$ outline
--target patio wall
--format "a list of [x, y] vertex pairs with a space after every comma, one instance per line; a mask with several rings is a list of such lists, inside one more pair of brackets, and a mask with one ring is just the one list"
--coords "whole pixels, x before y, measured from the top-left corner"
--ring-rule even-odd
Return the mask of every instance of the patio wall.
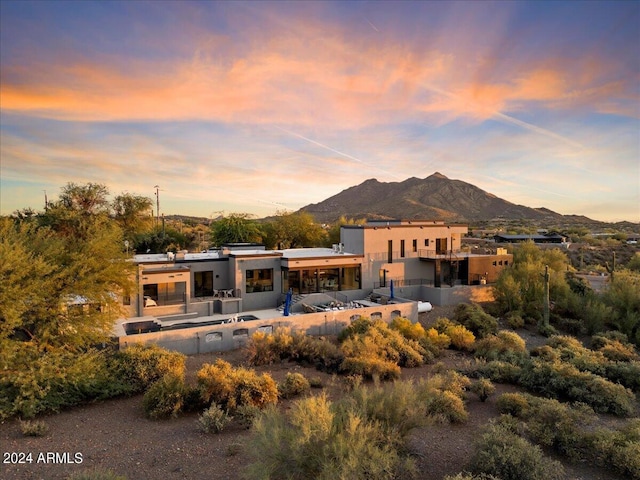
[[372, 307], [305, 314], [235, 323], [147, 333], [132, 335], [126, 335], [119, 338], [119, 346], [122, 350], [135, 343], [156, 344], [167, 349], [179, 351], [187, 355], [234, 350], [245, 345], [253, 333], [261, 329], [267, 330], [269, 326], [273, 330], [279, 327], [289, 327], [293, 330], [300, 330], [309, 335], [333, 335], [337, 334], [359, 316], [372, 317], [376, 314], [385, 321], [390, 322], [396, 315], [408, 318], [415, 322], [418, 318], [416, 302], [406, 302]]

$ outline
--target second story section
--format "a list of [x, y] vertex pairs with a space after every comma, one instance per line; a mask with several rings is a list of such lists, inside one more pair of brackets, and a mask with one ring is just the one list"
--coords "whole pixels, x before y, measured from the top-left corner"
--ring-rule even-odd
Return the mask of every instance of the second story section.
[[343, 226], [341, 232], [341, 241], [346, 251], [368, 256], [371, 260], [392, 263], [396, 260], [407, 258], [435, 258], [460, 251], [462, 238], [468, 231], [468, 225], [446, 224], [442, 221], [410, 220], [392, 220], [388, 221], [369, 221], [366, 225]]

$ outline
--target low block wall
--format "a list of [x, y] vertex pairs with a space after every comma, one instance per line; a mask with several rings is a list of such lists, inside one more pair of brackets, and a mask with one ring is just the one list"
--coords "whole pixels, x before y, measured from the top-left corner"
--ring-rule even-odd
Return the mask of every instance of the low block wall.
[[248, 342], [251, 335], [257, 331], [263, 331], [269, 333], [280, 327], [289, 327], [293, 330], [301, 330], [310, 335], [334, 335], [338, 333], [353, 321], [361, 316], [381, 319], [388, 322], [397, 316], [401, 316], [417, 322], [417, 304], [413, 302], [405, 302], [364, 308], [332, 311], [256, 320], [211, 326], [195, 327], [178, 330], [171, 330], [123, 336], [119, 338], [119, 346], [122, 350], [135, 343], [152, 343], [171, 350], [176, 350], [188, 355], [203, 353], [227, 351], [240, 348]]

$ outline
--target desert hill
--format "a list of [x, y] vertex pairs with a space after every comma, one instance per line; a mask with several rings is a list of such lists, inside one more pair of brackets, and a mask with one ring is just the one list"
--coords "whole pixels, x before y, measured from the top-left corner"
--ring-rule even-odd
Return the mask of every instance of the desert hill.
[[389, 219], [437, 219], [453, 222], [468, 222], [489, 221], [497, 219], [512, 220], [528, 220], [538, 223], [598, 223], [586, 217], [571, 215], [565, 216], [544, 208], [531, 208], [509, 202], [464, 181], [450, 179], [437, 172], [423, 179], [413, 177], [401, 182], [380, 182], [375, 179], [369, 179], [359, 185], [351, 187], [321, 202], [305, 206], [300, 210], [312, 214], [318, 221], [328, 223], [338, 220], [341, 215], [350, 218]]

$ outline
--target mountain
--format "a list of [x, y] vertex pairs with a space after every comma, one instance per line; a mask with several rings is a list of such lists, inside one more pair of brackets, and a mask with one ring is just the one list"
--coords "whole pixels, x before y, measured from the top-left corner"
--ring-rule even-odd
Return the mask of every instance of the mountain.
[[361, 184], [347, 189], [321, 202], [303, 207], [301, 211], [310, 213], [320, 222], [329, 223], [338, 220], [341, 215], [350, 218], [387, 219], [436, 219], [451, 222], [469, 222], [488, 221], [497, 219], [512, 220], [530, 220], [536, 222], [598, 223], [585, 217], [571, 216], [564, 216], [545, 208], [532, 208], [511, 203], [466, 182], [450, 179], [437, 172], [424, 179], [413, 177], [401, 182], [384, 183], [374, 179], [367, 180]]

